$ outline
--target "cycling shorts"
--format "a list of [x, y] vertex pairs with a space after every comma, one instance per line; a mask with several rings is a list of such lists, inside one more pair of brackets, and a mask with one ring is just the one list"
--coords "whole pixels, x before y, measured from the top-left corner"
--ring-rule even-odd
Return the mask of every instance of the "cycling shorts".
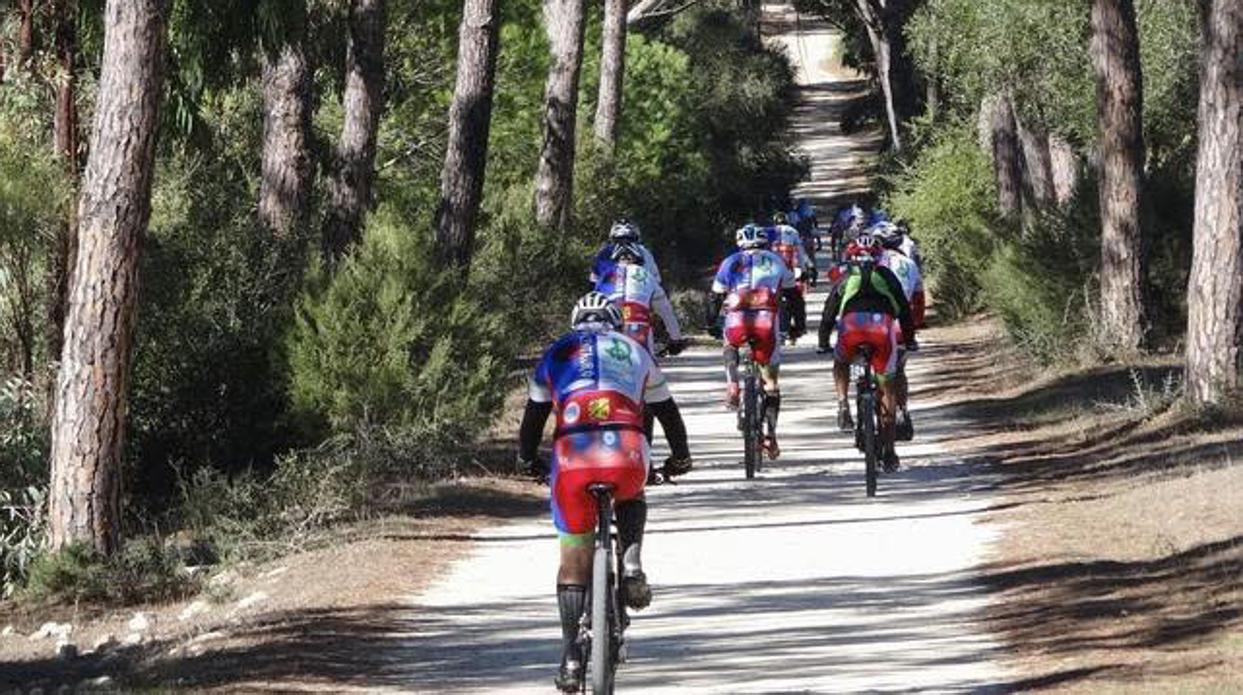
[[776, 312], [765, 310], [761, 311], [729, 311], [725, 317], [724, 336], [728, 345], [738, 348], [751, 344], [754, 361], [760, 365], [778, 365], [780, 361], [780, 343], [778, 339], [779, 324]]
[[647, 479], [650, 453], [647, 440], [641, 426], [625, 425], [616, 427], [604, 427], [561, 435], [554, 440], [552, 473], [550, 481], [553, 520], [564, 542], [573, 542], [572, 537], [591, 533], [595, 530], [598, 514], [596, 499], [588, 490], [589, 485], [600, 483], [614, 485], [613, 498], [616, 502], [630, 501], [642, 495]]
[[844, 315], [838, 320], [836, 327], [838, 337], [835, 349], [835, 357], [839, 362], [848, 363], [853, 362], [858, 355], [860, 347], [866, 345], [872, 350], [871, 365], [874, 374], [881, 379], [891, 378], [897, 374], [900, 338], [901, 330], [896, 320], [887, 314], [866, 312], [852, 312]]

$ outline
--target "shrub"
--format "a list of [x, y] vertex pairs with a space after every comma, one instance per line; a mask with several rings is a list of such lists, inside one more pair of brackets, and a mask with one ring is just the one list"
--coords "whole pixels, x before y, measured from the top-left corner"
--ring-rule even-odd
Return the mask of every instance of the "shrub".
[[70, 603], [87, 602], [124, 604], [175, 599], [190, 595], [198, 588], [196, 580], [184, 571], [177, 554], [157, 537], [144, 537], [127, 542], [114, 556], [106, 557], [85, 545], [72, 545], [58, 552], [41, 555], [31, 565], [28, 583], [20, 594], [23, 599], [38, 603]]
[[31, 486], [20, 491], [0, 490], [0, 564], [3, 597], [9, 598], [26, 582], [32, 562], [42, 553], [46, 543], [46, 487]]
[[981, 309], [981, 276], [993, 255], [996, 237], [994, 230], [1001, 226], [995, 211], [995, 189], [989, 160], [976, 143], [969, 128], [964, 124], [944, 132], [919, 154], [908, 170], [899, 174], [892, 182], [894, 190], [886, 204], [895, 216], [906, 218], [922, 247], [929, 277], [930, 293], [935, 299], [938, 310], [953, 318]]

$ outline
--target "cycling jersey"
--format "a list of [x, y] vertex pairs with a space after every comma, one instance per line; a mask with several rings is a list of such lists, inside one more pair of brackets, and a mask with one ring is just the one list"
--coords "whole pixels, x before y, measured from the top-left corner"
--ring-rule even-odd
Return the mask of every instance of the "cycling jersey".
[[922, 293], [923, 289], [922, 273], [916, 262], [901, 252], [892, 250], [887, 250], [881, 260], [881, 265], [891, 270], [900, 282], [904, 294], [909, 302], [913, 300], [917, 292]]
[[651, 310], [655, 309], [665, 326], [671, 340], [679, 342], [682, 338], [678, 321], [670, 300], [654, 275], [643, 265], [631, 263], [614, 263], [598, 281], [595, 289], [608, 297], [621, 310], [626, 334], [651, 350], [652, 334]]
[[838, 325], [838, 320], [851, 313], [874, 314], [884, 315], [898, 319], [904, 340], [914, 340], [915, 328], [908, 302], [901, 283], [892, 271], [882, 265], [864, 267], [854, 264], [842, 266], [842, 273], [825, 304], [820, 330], [819, 342], [822, 348], [828, 348], [830, 332]]
[[[613, 267], [617, 265], [617, 261], [613, 260], [612, 256], [615, 246], [613, 242], [606, 244], [598, 251], [593, 260], [589, 279], [593, 285], [599, 282], [609, 271]], [[657, 284], [663, 284], [659, 268], [653, 255], [646, 245], [635, 242], [643, 257], [643, 265], [654, 278]]]
[[922, 259], [917, 242], [910, 235], [903, 235], [902, 245], [897, 249], [907, 257], [911, 259], [922, 271]]
[[727, 295], [725, 306], [728, 311], [778, 311], [781, 290], [793, 288], [796, 284], [793, 274], [779, 255], [765, 249], [749, 249], [736, 252], [719, 265], [712, 287], [712, 293]]
[[805, 249], [802, 238], [795, 227], [787, 225], [776, 225], [771, 236], [773, 240], [771, 250], [781, 257], [788, 268], [806, 273], [812, 267], [812, 262]]

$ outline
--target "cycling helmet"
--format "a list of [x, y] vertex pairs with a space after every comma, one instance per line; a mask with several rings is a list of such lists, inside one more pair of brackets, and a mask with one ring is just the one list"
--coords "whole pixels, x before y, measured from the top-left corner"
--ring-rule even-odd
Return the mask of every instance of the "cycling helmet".
[[577, 328], [582, 324], [594, 322], [607, 324], [618, 330], [622, 325], [622, 315], [618, 308], [612, 304], [607, 296], [599, 292], [591, 291], [580, 298], [574, 307], [571, 317], [571, 326]]
[[857, 204], [851, 207], [849, 215], [850, 223], [851, 226], [857, 228], [861, 228], [867, 224], [867, 214], [861, 206]]
[[773, 213], [772, 218], [774, 225], [784, 225], [788, 224], [788, 217], [786, 213], [781, 211]]
[[741, 249], [747, 249], [764, 248], [768, 246], [770, 242], [768, 235], [765, 230], [757, 225], [752, 224], [748, 224], [736, 231], [736, 244]]
[[852, 262], [875, 262], [883, 251], [883, 247], [877, 237], [870, 234], [861, 234], [849, 243], [846, 249], [846, 258]]
[[636, 242], [628, 241], [622, 241], [614, 244], [610, 255], [612, 260], [620, 262], [624, 261], [637, 264], [643, 264], [644, 258], [642, 251]]
[[892, 249], [900, 246], [902, 242], [902, 235], [897, 226], [893, 223], [887, 221], [878, 223], [873, 229], [871, 233], [883, 247]]
[[623, 218], [615, 222], [610, 229], [609, 238], [614, 241], [630, 241], [637, 242], [640, 238], [640, 231], [637, 225], [627, 219]]

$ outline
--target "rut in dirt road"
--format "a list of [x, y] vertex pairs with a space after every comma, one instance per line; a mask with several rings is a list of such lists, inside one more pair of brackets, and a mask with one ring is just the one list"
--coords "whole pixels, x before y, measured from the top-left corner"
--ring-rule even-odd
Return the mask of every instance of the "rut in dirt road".
[[[975, 517], [990, 502], [985, 474], [943, 455], [941, 443], [962, 428], [950, 405], [926, 401], [946, 350], [932, 331], [911, 371], [918, 440], [901, 449], [905, 470], [882, 478], [879, 497], [865, 498], [861, 458], [848, 438], [835, 432], [830, 364], [810, 343], [787, 349], [782, 374], [781, 460], [768, 466], [756, 481], [744, 481], [734, 415], [720, 406], [724, 383], [718, 349], [701, 349], [668, 361], [666, 371], [683, 410], [698, 468], [682, 484], [652, 489], [644, 561], [656, 595], [652, 607], [636, 615], [628, 633], [630, 659], [617, 674], [620, 690], [656, 692], [835, 692], [869, 690], [974, 690], [1003, 682], [993, 657], [997, 648], [979, 623], [987, 602], [972, 573], [993, 536]], [[549, 519], [538, 519], [497, 528], [479, 536], [472, 553], [433, 588], [412, 600], [408, 633], [394, 642], [392, 682], [415, 691], [549, 692], [561, 642], [553, 591], [558, 545]], [[878, 133], [845, 138], [836, 126], [836, 114], [858, 94], [859, 83], [826, 63], [836, 37], [823, 25], [793, 21], [770, 10], [769, 19], [784, 32], [770, 39], [785, 43], [800, 70], [801, 100], [795, 128], [812, 164], [812, 180], [803, 191], [825, 216], [837, 197], [864, 189]], [[824, 294], [808, 298], [813, 335]]]

